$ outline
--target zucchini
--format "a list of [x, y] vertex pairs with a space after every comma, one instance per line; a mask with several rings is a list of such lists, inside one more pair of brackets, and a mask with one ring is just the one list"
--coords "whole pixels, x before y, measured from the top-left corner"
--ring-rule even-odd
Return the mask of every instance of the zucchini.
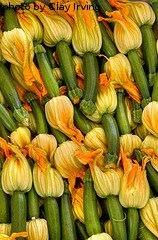
[[60, 240], [61, 238], [61, 234], [60, 217], [58, 204], [55, 198], [51, 197], [47, 197], [44, 201], [45, 219], [46, 217], [48, 228], [49, 236], [49, 240]]
[[156, 21], [155, 22], [157, 26], [158, 24], [158, 1], [156, 0], [149, 0], [149, 4], [150, 3], [152, 7], [154, 12], [155, 12]]
[[17, 121], [22, 123], [26, 126], [28, 125], [29, 117], [29, 116], [28, 112], [24, 109], [22, 104], [20, 100], [17, 92], [13, 83], [13, 80], [11, 75], [4, 63], [0, 61], [0, 89], [12, 111], [13, 111], [13, 116]]
[[[9, 195], [8, 195], [4, 192], [2, 188], [1, 181], [0, 182], [0, 224], [3, 223], [10, 223], [10, 206]], [[1, 156], [0, 157], [0, 175], [1, 177], [1, 173], [3, 165], [3, 160]]]
[[45, 48], [41, 45], [36, 45], [34, 49], [36, 56], [37, 61], [39, 66], [42, 77], [43, 80], [49, 95], [51, 98], [54, 97], [59, 96], [59, 88], [58, 83], [51, 69], [51, 67], [48, 58], [46, 54], [46, 52]]
[[67, 136], [63, 133], [56, 129], [50, 126], [50, 130], [53, 135], [54, 135], [56, 139], [58, 144], [60, 144], [68, 140]]
[[[20, 191], [14, 191], [14, 192], [11, 198], [11, 233], [26, 232], [26, 228], [27, 210], [27, 205], [25, 193]], [[23, 237], [19, 237], [18, 240], [23, 240]]]
[[142, 99], [141, 104], [142, 107], [144, 108], [151, 100], [150, 94], [149, 90], [148, 81], [143, 68], [140, 57], [139, 58], [137, 51], [135, 49], [128, 51], [128, 58], [131, 65], [132, 70], [135, 81], [138, 88], [141, 94]]
[[34, 94], [30, 92], [27, 92], [25, 95], [26, 102], [27, 101], [30, 105], [31, 107], [35, 118], [37, 129], [37, 134], [43, 133], [47, 133], [48, 132], [48, 128], [47, 123], [44, 112], [40, 106], [38, 101], [38, 97]]
[[111, 195], [110, 197], [109, 195], [105, 201], [106, 206], [107, 210], [110, 220], [112, 224], [113, 239], [118, 240], [127, 240], [127, 234], [125, 220], [125, 216], [123, 211], [123, 207], [121, 205], [119, 201], [118, 196], [115, 196]]
[[83, 134], [87, 134], [92, 128], [90, 124], [90, 122], [82, 113], [78, 108], [77, 106], [74, 106], [74, 121], [75, 125]]
[[98, 91], [99, 73], [99, 68], [97, 58], [93, 53], [85, 53], [83, 56], [83, 65], [84, 83], [84, 88], [83, 97], [80, 103], [80, 108], [82, 112], [86, 115], [92, 115], [96, 110], [95, 102], [96, 102], [97, 95]]
[[133, 99], [131, 100], [132, 102], [132, 114], [133, 122], [138, 123], [142, 123], [142, 118], [141, 120], [142, 114], [142, 109], [140, 104], [138, 103]]
[[158, 81], [157, 71], [158, 63], [158, 59], [156, 45], [156, 39], [154, 33], [152, 29], [152, 26], [146, 25], [142, 25], [140, 29], [141, 29], [142, 37], [142, 44], [143, 56], [145, 61], [148, 68], [149, 78], [149, 85], [152, 86], [157, 79]]
[[111, 164], [114, 163], [115, 165], [118, 158], [119, 142], [119, 130], [116, 121], [112, 115], [110, 114], [104, 114], [102, 120], [103, 129], [104, 129], [107, 141], [108, 148], [108, 152], [105, 156], [106, 165], [107, 164]]
[[78, 220], [75, 222], [77, 235], [78, 239], [83, 240], [87, 240], [88, 239], [88, 235], [86, 231], [85, 225]]
[[53, 54], [52, 48], [45, 46], [46, 54], [49, 62], [52, 69], [56, 67], [56, 63], [54, 59]]
[[9, 135], [10, 135], [6, 128], [4, 127], [2, 123], [0, 123], [0, 137], [1, 137], [7, 141], [5, 142], [9, 142]]
[[83, 93], [82, 91], [77, 85], [77, 81], [76, 77], [75, 68], [72, 59], [71, 50], [68, 44], [69, 43], [63, 42], [65, 41], [60, 41], [56, 46], [56, 51], [60, 65], [61, 72], [66, 85], [68, 89], [68, 95], [71, 100], [75, 103], [76, 99], [77, 101], [82, 97]]
[[14, 29], [15, 28], [20, 28], [20, 27], [16, 13], [12, 8], [7, 8], [9, 9], [5, 10], [4, 15], [4, 30], [6, 31], [10, 31]]
[[61, 224], [62, 236], [62, 240], [77, 240], [76, 230], [75, 226], [75, 222], [72, 210], [72, 208], [70, 200], [70, 193], [69, 191], [67, 182], [64, 179], [64, 192], [62, 196], [61, 197], [61, 206], [60, 210], [61, 214]]
[[135, 208], [128, 208], [127, 213], [127, 230], [128, 240], [137, 240], [138, 235], [139, 221], [139, 214], [137, 209]]
[[99, 5], [99, 10], [102, 12], [103, 16], [107, 16], [105, 14], [106, 11], [110, 12], [114, 11], [113, 10], [111, 6], [107, 0], [102, 1], [104, 0], [95, 0], [95, 1], [97, 5], [98, 7]]
[[117, 104], [118, 102], [115, 115], [117, 124], [119, 129], [119, 131], [121, 135], [125, 134], [129, 134], [131, 133], [131, 129], [128, 119], [126, 109], [125, 102], [124, 91], [120, 90], [118, 90], [117, 95]]
[[97, 200], [96, 192], [95, 192], [92, 178], [91, 173], [89, 168], [86, 172], [83, 182], [84, 182], [84, 189], [83, 200], [84, 218], [86, 230], [89, 236], [104, 232], [102, 230], [98, 215]]
[[5, 128], [11, 132], [15, 131], [17, 127], [17, 125], [15, 121], [4, 106], [1, 104], [0, 105], [0, 118], [1, 122]]

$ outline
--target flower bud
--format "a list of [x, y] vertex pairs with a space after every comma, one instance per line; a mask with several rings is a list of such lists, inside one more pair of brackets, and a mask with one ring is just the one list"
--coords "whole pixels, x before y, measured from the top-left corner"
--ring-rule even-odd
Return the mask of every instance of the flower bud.
[[45, 169], [43, 171], [41, 168], [37, 163], [34, 164], [33, 173], [34, 186], [36, 191], [39, 196], [43, 198], [50, 197], [60, 197], [63, 193], [64, 189], [64, 185], [63, 180], [59, 172], [54, 168], [52, 168], [50, 163], [48, 161], [45, 165]]
[[26, 127], [18, 127], [15, 131], [10, 134], [10, 139], [11, 143], [19, 147], [20, 148], [25, 148], [26, 145], [30, 144], [31, 140], [31, 134], [30, 130]]
[[37, 43], [35, 44], [40, 44], [42, 41], [43, 33], [43, 29], [41, 24], [37, 17], [29, 11], [25, 10], [23, 11], [19, 11], [17, 15], [20, 26], [24, 31], [25, 33], [30, 34], [33, 41]]
[[52, 165], [53, 166], [54, 159], [53, 161], [53, 159], [54, 153], [57, 147], [57, 143], [56, 139], [53, 135], [49, 134], [43, 134], [45, 133], [37, 135], [34, 139], [33, 139], [31, 143], [35, 146], [44, 150], [47, 154], [47, 158], [50, 162]]
[[139, 149], [141, 146], [142, 142], [140, 138], [136, 135], [130, 134], [125, 134], [121, 136], [120, 139], [120, 145], [122, 148], [123, 152], [128, 153], [129, 158], [133, 153], [134, 149]]
[[63, 78], [60, 68], [56, 67], [57, 68], [53, 68], [52, 71], [57, 81], [59, 81], [63, 79]]
[[[73, 63], [75, 67], [76, 73], [78, 76], [83, 77], [83, 62], [82, 58], [76, 55], [73, 55], [72, 57]], [[79, 74], [80, 72], [80, 76]]]
[[28, 128], [32, 131], [30, 132], [36, 133], [37, 132], [37, 128], [35, 118], [33, 112], [29, 112], [29, 123]]
[[108, 150], [107, 141], [105, 133], [103, 129], [103, 128], [100, 127], [96, 127], [94, 128], [86, 134], [84, 141], [84, 144], [91, 149], [96, 150], [99, 148], [103, 149], [105, 154], [106, 152], [107, 154]]
[[0, 226], [0, 234], [2, 234], [9, 235], [10, 237], [11, 233], [11, 224], [5, 223], [1, 223]]
[[155, 21], [155, 14], [152, 8], [148, 3], [139, 1], [140, 2], [136, 1], [137, 2], [127, 2], [125, 6], [128, 10], [128, 17], [133, 21], [140, 27], [143, 25], [148, 25], [152, 26]]
[[60, 173], [63, 176], [61, 177], [67, 178], [71, 177], [74, 172], [78, 171], [84, 167], [79, 161], [75, 155], [75, 152], [80, 149], [81, 146], [72, 141], [66, 141], [59, 145], [59, 146], [56, 150], [54, 156], [54, 163], [56, 168]]
[[111, 236], [109, 234], [105, 233], [101, 233], [99, 234], [93, 235], [86, 240], [112, 240]]
[[43, 42], [44, 42], [46, 46], [52, 47], [56, 45], [58, 42], [63, 41], [70, 43], [72, 36], [72, 31], [71, 27], [67, 21], [62, 17], [55, 12], [55, 11], [50, 9], [49, 6], [45, 5], [45, 4], [38, 1], [35, 2], [43, 8], [43, 11], [39, 10], [41, 9], [35, 10], [34, 7], [34, 3], [30, 4], [30, 11], [38, 17], [41, 22], [42, 23], [44, 32], [43, 37]]
[[121, 156], [123, 164], [124, 172], [124, 174], [121, 180], [121, 185], [119, 195], [119, 200], [122, 206], [126, 208], [139, 208], [137, 209], [143, 208], [146, 204], [149, 198], [150, 193], [150, 189], [146, 174], [145, 166], [145, 162], [142, 163], [141, 167], [137, 161], [133, 163], [131, 159], [127, 158], [126, 153], [125, 155], [121, 149]]
[[146, 136], [150, 134], [149, 132], [143, 124], [138, 124], [134, 131], [136, 135], [137, 135], [143, 140]]
[[141, 209], [140, 210], [140, 216], [142, 221], [147, 228], [158, 238], [158, 223], [157, 219], [158, 213], [158, 197], [153, 197], [151, 198], [150, 198], [145, 206]]
[[[78, 10], [74, 11], [74, 19], [75, 25], [74, 23], [73, 31], [72, 44], [74, 49], [77, 54], [82, 56], [86, 53], [89, 52], [93, 53], [98, 54], [101, 48], [102, 44], [102, 37], [101, 32], [95, 13], [92, 9], [88, 10], [79, 8]], [[80, 0], [77, 1], [82, 4], [82, 1]], [[88, 0], [86, 3], [90, 4], [90, 1]]]
[[127, 116], [129, 124], [132, 129], [133, 129], [138, 125], [133, 121], [132, 114], [132, 106], [131, 99], [130, 99], [127, 97], [125, 97], [125, 104]]
[[[9, 144], [9, 149], [16, 155], [10, 156], [8, 156], [5, 161], [3, 166], [1, 178], [2, 186], [3, 191], [8, 194], [12, 195], [14, 191], [18, 190], [19, 191], [27, 192], [30, 191], [32, 184], [32, 175], [30, 166], [27, 160], [17, 147], [13, 145]], [[22, 180], [23, 178], [23, 182]]]
[[93, 122], [99, 123], [100, 122], [102, 118], [102, 113], [101, 115], [97, 109], [96, 110], [92, 115], [86, 115], [87, 118]]
[[97, 95], [96, 106], [97, 109], [100, 114], [103, 115], [105, 113], [113, 113], [115, 110], [117, 106], [117, 95], [113, 85], [111, 83], [106, 90], [107, 91], [101, 91], [99, 90]]
[[28, 233], [28, 240], [47, 240], [49, 239], [48, 230], [47, 221], [45, 219], [41, 219], [37, 218], [39, 219], [34, 219], [29, 221], [26, 225], [26, 229]]
[[94, 188], [98, 196], [102, 198], [106, 198], [109, 195], [118, 195], [120, 189], [120, 185], [122, 173], [121, 169], [117, 168], [115, 169], [109, 168], [105, 168], [105, 162], [104, 157], [101, 152], [95, 159], [93, 164], [91, 168], [92, 177], [94, 182]]
[[81, 143], [83, 140], [83, 136], [80, 130], [75, 127], [74, 124], [74, 108], [71, 102], [68, 97], [63, 95], [64, 96], [60, 96], [53, 98], [46, 103], [45, 108], [45, 112], [46, 118], [49, 124], [49, 125], [62, 132], [66, 135], [72, 140], [78, 143]]
[[154, 101], [150, 102], [143, 110], [142, 117], [142, 121], [143, 125], [147, 128], [147, 130], [151, 133], [156, 137], [158, 137], [158, 123], [157, 125], [158, 121], [158, 102]]

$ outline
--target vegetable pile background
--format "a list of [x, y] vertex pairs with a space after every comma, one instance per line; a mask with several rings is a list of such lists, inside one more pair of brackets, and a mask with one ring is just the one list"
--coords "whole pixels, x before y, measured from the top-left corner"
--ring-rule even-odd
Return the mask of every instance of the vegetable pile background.
[[152, 0], [148, 3], [144, 1], [108, 0], [57, 0], [48, 1], [0, 0], [0, 177], [0, 239], [57, 240], [153, 240], [158, 239], [158, 76], [158, 0]]

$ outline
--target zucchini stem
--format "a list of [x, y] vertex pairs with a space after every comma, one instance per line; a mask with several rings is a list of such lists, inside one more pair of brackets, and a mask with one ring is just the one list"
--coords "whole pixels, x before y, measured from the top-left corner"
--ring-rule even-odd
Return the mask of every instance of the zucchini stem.
[[137, 240], [138, 233], [139, 223], [139, 214], [137, 209], [135, 208], [128, 208], [127, 213], [127, 224], [128, 240]]

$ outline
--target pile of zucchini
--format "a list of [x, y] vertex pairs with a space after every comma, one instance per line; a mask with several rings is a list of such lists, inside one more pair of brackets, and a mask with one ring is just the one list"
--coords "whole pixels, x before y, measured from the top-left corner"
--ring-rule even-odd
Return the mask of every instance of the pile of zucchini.
[[[152, 0], [147, 3], [143, 1], [92, 0], [84, 1], [80, 0], [38, 1], [29, 0], [21, 1], [0, 0], [0, 239], [59, 240], [158, 240], [158, 62], [158, 0]], [[65, 7], [70, 8], [66, 12]]]

